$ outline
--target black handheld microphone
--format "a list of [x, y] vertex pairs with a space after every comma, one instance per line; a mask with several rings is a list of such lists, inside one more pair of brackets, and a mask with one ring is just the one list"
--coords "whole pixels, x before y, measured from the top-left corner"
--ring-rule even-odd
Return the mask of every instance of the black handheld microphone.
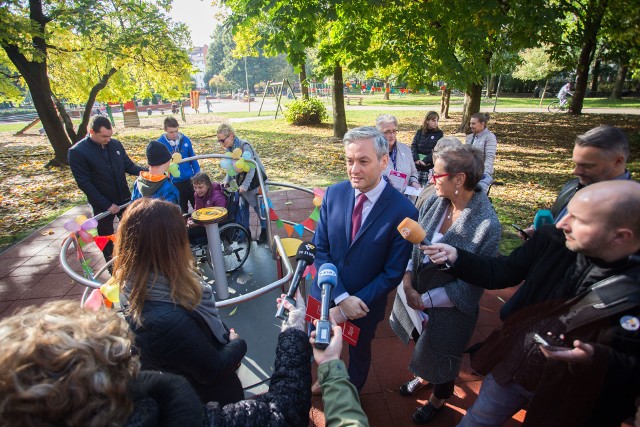
[[[298, 288], [304, 272], [307, 266], [314, 263], [316, 251], [315, 245], [310, 242], [303, 242], [299, 247], [296, 254], [297, 266], [291, 281], [291, 285], [285, 299], [290, 302], [293, 306], [296, 306], [295, 295]], [[275, 317], [286, 320], [288, 313], [285, 314], [284, 299], [279, 306]]]
[[316, 325], [315, 348], [323, 350], [329, 345], [330, 341], [332, 328], [329, 318], [329, 312], [331, 301], [331, 295], [332, 289], [337, 285], [337, 270], [334, 264], [328, 263], [324, 263], [320, 268], [318, 272], [318, 286], [322, 288], [321, 301], [321, 316]]

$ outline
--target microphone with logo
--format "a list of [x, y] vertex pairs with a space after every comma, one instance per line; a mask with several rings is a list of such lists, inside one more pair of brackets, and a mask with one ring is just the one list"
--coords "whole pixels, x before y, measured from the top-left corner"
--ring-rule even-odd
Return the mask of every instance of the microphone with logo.
[[[432, 245], [432, 242], [427, 239], [425, 230], [414, 220], [408, 217], [407, 217], [398, 225], [397, 229], [404, 239], [405, 239], [416, 245]], [[452, 267], [446, 260], [445, 263], [437, 266], [438, 270], [446, 270]]]
[[318, 286], [322, 288], [321, 301], [321, 314], [316, 326], [315, 349], [323, 350], [329, 345], [331, 336], [332, 327], [329, 318], [329, 313], [331, 301], [331, 297], [332, 289], [337, 285], [337, 268], [331, 263], [325, 263], [320, 268], [318, 272]]
[[[304, 272], [307, 266], [314, 263], [316, 252], [316, 246], [310, 242], [303, 242], [299, 247], [296, 255], [297, 265], [291, 283], [289, 290], [285, 298], [291, 305], [296, 306], [295, 295], [298, 288]], [[275, 317], [286, 320], [288, 314], [284, 306], [284, 299], [279, 306]]]

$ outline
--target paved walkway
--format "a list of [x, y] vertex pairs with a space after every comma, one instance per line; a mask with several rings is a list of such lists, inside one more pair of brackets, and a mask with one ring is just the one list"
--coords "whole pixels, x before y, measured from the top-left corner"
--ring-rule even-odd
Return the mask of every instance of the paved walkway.
[[[73, 282], [60, 267], [58, 257], [62, 242], [68, 233], [63, 227], [64, 223], [80, 214], [90, 215], [90, 209], [86, 204], [72, 209], [54, 221], [0, 255], [0, 317], [10, 316], [15, 310], [28, 305], [39, 305], [46, 301], [58, 299], [80, 300], [84, 287]], [[427, 402], [431, 390], [422, 389], [413, 397], [399, 396], [398, 387], [412, 376], [407, 369], [410, 360], [413, 344], [405, 347], [391, 330], [387, 321], [383, 321], [378, 328], [373, 344], [373, 361], [369, 377], [361, 395], [361, 402], [372, 427], [412, 426], [411, 415], [416, 408]], [[447, 407], [431, 425], [436, 426], [454, 426], [475, 399], [481, 384], [481, 378], [472, 373], [467, 355], [465, 355], [453, 397], [447, 402]], [[479, 319], [470, 343], [482, 341], [499, 324], [498, 311], [511, 294], [512, 290], [487, 291], [481, 299]], [[313, 208], [310, 195], [299, 191], [278, 191], [269, 194], [279, 217], [297, 222], [305, 220]], [[313, 398], [310, 420], [310, 426], [324, 426], [323, 406], [320, 397]], [[97, 268], [105, 263], [95, 244], [87, 245], [85, 252], [93, 267]], [[506, 426], [519, 426], [525, 413], [521, 411]], [[391, 309], [395, 292], [388, 296], [387, 315]], [[253, 216], [252, 225], [254, 236], [257, 230], [257, 221]], [[276, 230], [281, 237], [286, 237], [284, 230]], [[73, 266], [74, 256], [69, 255], [68, 260]], [[347, 360], [346, 345], [343, 354]], [[311, 237], [306, 233], [303, 239]], [[80, 271], [76, 262], [76, 271]]]

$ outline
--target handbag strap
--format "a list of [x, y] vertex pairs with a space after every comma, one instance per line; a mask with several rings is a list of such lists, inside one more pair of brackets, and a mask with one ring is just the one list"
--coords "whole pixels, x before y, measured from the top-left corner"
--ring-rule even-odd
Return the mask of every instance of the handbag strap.
[[637, 305], [640, 300], [640, 285], [637, 280], [625, 275], [616, 275], [600, 281], [590, 287], [587, 291], [583, 299], [572, 306], [570, 310], [565, 315], [560, 316], [560, 320], [565, 324], [567, 333], [587, 324], [623, 312]]

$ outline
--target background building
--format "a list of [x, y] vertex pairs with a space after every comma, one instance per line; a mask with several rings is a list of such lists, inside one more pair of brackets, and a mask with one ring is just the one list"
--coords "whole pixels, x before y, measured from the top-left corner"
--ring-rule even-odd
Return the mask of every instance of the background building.
[[208, 47], [209, 46], [205, 45], [201, 47], [196, 47], [191, 51], [189, 55], [191, 63], [194, 68], [198, 70], [198, 72], [194, 74], [191, 74], [191, 76], [195, 81], [196, 85], [196, 89], [200, 90], [205, 88], [205, 83], [204, 79], [205, 71], [205, 60], [207, 55]]

